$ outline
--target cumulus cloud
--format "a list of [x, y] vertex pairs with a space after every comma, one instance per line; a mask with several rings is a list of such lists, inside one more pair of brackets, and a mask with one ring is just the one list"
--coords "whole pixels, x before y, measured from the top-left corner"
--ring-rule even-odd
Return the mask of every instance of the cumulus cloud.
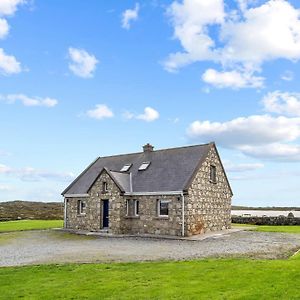
[[255, 157], [267, 158], [277, 160], [296, 160], [300, 159], [300, 147], [292, 144], [300, 137], [300, 118], [288, 118], [283, 116], [275, 117], [268, 115], [253, 115], [255, 116], [243, 117], [224, 122], [196, 121], [190, 124], [187, 130], [188, 136], [192, 139], [204, 142], [213, 140], [222, 146], [227, 148], [236, 149], [247, 155]]
[[159, 112], [153, 108], [149, 107], [145, 107], [144, 112], [145, 113], [139, 114], [135, 114], [128, 111], [126, 111], [123, 115], [124, 118], [129, 119], [137, 119], [142, 120], [147, 122], [151, 122], [157, 120], [159, 117]]
[[269, 93], [263, 98], [262, 102], [264, 106], [266, 111], [269, 112], [286, 115], [293, 116], [299, 116], [300, 118], [300, 93], [291, 93], [285, 92], [275, 91]]
[[112, 111], [107, 105], [103, 104], [97, 104], [94, 109], [92, 109], [87, 111], [86, 114], [88, 117], [100, 120], [106, 118], [112, 118], [114, 115]]
[[224, 88], [228, 87], [236, 89], [244, 88], [248, 87], [253, 88], [259, 88], [263, 87], [264, 78], [262, 77], [253, 76], [251, 73], [245, 73], [247, 72], [242, 73], [235, 70], [231, 71], [227, 71], [220, 72], [213, 69], [207, 69], [202, 76], [202, 80], [207, 83], [213, 85], [218, 88]]
[[291, 71], [286, 71], [281, 75], [281, 79], [287, 81], [292, 81], [294, 78], [294, 73]]
[[[300, 11], [292, 6], [287, 0], [270, 0], [260, 5], [249, 7], [249, 3], [253, 4], [255, 1], [239, 0], [239, 10], [224, 11], [224, 0], [205, 1], [193, 0], [184, 0], [180, 2], [175, 1], [168, 7], [168, 13], [174, 28], [174, 38], [180, 41], [182, 48], [182, 52], [171, 53], [164, 63], [165, 68], [170, 71], [174, 71], [188, 64], [200, 61], [212, 61], [220, 64], [223, 69], [222, 72], [230, 72], [234, 70], [242, 70], [247, 73], [260, 72], [262, 64], [266, 61], [278, 59], [285, 59], [294, 61], [300, 59]], [[210, 33], [212, 26], [216, 33], [213, 37]], [[234, 80], [233, 87], [237, 87]]]
[[5, 19], [1, 19], [0, 17], [0, 39], [2, 39], [6, 37], [9, 31], [9, 26], [6, 20]]
[[0, 49], [0, 74], [8, 76], [9, 75], [20, 73], [22, 71], [21, 66], [21, 65], [14, 56], [10, 55], [7, 55], [1, 47]]
[[9, 104], [12, 104], [19, 101], [20, 102], [25, 106], [37, 106], [46, 107], [50, 108], [55, 106], [58, 104], [58, 100], [51, 98], [47, 97], [43, 98], [37, 97], [29, 97], [23, 94], [10, 94], [8, 95], [0, 95], [0, 100], [5, 102]]
[[55, 172], [44, 170], [39, 170], [31, 167], [19, 168], [14, 168], [1, 164], [0, 165], [0, 174], [5, 175], [7, 175], [15, 177], [23, 181], [39, 181], [44, 180], [65, 181], [70, 181], [68, 180], [74, 179], [75, 175], [73, 173], [69, 172]]
[[8, 16], [13, 15], [16, 11], [19, 5], [21, 5], [27, 3], [27, 0], [1, 0], [0, 3], [0, 15], [5, 16], [5, 15]]
[[69, 69], [77, 76], [84, 78], [90, 78], [94, 76], [94, 73], [96, 69], [96, 66], [99, 62], [94, 55], [90, 54], [86, 51], [82, 49], [79, 49], [70, 47], [68, 50], [69, 55], [69, 59], [72, 61], [69, 64]]
[[233, 163], [229, 161], [224, 161], [224, 166], [227, 172], [242, 172], [253, 171], [259, 169], [264, 168], [264, 164], [260, 163]]
[[129, 9], [125, 10], [122, 14], [122, 28], [129, 30], [131, 26], [131, 22], [136, 20], [138, 19], [139, 7], [139, 3], [136, 3], [134, 9]]

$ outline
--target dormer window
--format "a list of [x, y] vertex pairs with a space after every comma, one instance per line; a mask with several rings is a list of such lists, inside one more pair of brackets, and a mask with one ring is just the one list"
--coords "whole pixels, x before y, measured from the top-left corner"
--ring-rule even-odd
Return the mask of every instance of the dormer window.
[[126, 164], [121, 168], [120, 172], [126, 172], [131, 168], [132, 164]]
[[145, 170], [149, 167], [150, 163], [151, 162], [143, 162], [140, 166], [138, 170], [140, 171], [144, 171]]

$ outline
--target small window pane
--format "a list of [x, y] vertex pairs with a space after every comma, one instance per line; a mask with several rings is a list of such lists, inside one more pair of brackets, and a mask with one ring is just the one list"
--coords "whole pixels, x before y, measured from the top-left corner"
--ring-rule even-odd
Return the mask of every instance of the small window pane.
[[146, 170], [150, 164], [150, 162], [143, 162], [139, 168], [138, 170], [143, 171], [141, 170]]
[[135, 200], [135, 215], [138, 216], [139, 214], [139, 200]]

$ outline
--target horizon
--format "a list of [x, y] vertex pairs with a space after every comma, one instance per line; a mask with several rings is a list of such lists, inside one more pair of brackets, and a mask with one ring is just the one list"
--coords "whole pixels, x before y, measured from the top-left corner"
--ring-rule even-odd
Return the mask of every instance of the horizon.
[[300, 77], [300, 2], [295, 0], [254, 1], [238, 0], [212, 0], [208, 3], [194, 0], [162, 1], [157, 0], [141, 1], [75, 1], [7, 0], [0, 4], [0, 75], [1, 79], [0, 102], [1, 133], [0, 156], [0, 203], [22, 198], [26, 201], [60, 202], [61, 192], [97, 157], [142, 151], [142, 146], [148, 142], [158, 149], [184, 147], [215, 141], [234, 194], [232, 204], [253, 207], [300, 207], [300, 89], [297, 83]]

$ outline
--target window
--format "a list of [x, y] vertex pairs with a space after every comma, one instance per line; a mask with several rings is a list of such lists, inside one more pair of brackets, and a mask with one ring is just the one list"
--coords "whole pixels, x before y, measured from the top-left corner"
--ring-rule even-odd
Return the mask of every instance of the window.
[[165, 217], [169, 215], [169, 202], [171, 201], [165, 200], [158, 200], [157, 204], [158, 208], [158, 216], [162, 216]]
[[107, 182], [102, 182], [102, 192], [105, 193], [109, 190], [108, 189]]
[[85, 214], [85, 211], [86, 205], [85, 201], [81, 200], [78, 200], [77, 203], [77, 214], [80, 215]]
[[139, 216], [139, 200], [134, 200], [134, 214], [135, 216]]
[[141, 171], [145, 170], [149, 167], [150, 163], [151, 162], [143, 162], [140, 166], [138, 170]]
[[126, 216], [129, 216], [130, 212], [129, 214], [130, 210], [130, 201], [128, 198], [126, 201]]
[[126, 172], [131, 168], [132, 164], [126, 164], [121, 168], [120, 172]]
[[216, 183], [216, 166], [212, 165], [210, 167], [210, 181], [214, 183]]

